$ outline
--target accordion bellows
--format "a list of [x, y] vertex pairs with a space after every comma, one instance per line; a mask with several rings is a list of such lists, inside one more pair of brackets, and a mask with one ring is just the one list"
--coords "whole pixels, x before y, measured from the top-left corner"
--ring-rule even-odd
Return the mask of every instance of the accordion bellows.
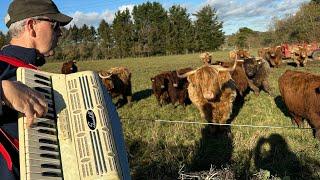
[[20, 179], [25, 180], [56, 180], [60, 179], [69, 180], [93, 180], [130, 179], [130, 173], [120, 119], [111, 99], [97, 74], [91, 71], [85, 71], [67, 75], [48, 73], [22, 68], [18, 68], [17, 73], [17, 80], [21, 82], [43, 94], [48, 102], [49, 108], [46, 117], [38, 118], [32, 127], [27, 128], [24, 116], [19, 118], [19, 137]]

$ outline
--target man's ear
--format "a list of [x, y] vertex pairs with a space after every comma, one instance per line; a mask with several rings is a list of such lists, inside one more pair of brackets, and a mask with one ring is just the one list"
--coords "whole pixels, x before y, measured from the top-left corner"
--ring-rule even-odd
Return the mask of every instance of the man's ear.
[[35, 26], [34, 27], [35, 23], [35, 22], [34, 20], [30, 18], [31, 19], [27, 19], [25, 25], [25, 29], [32, 37], [36, 37]]

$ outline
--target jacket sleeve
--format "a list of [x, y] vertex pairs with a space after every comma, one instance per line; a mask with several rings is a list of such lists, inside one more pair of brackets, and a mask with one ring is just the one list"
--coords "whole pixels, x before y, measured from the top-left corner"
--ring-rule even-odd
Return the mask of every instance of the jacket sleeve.
[[2, 84], [2, 80], [4, 80], [8, 73], [10, 68], [10, 65], [6, 64], [7, 63], [0, 62], [0, 116], [4, 115], [3, 114], [2, 108], [4, 104], [5, 106], [5, 102], [3, 98], [3, 91]]

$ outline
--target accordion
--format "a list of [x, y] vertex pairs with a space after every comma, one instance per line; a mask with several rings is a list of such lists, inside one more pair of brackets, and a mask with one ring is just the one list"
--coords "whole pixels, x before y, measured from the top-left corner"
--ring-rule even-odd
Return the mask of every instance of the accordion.
[[91, 71], [80, 72], [66, 75], [49, 73], [23, 68], [17, 68], [17, 80], [43, 94], [48, 103], [48, 112], [46, 117], [36, 119], [35, 123], [29, 128], [26, 127], [26, 120], [23, 116], [18, 119], [19, 133], [19, 150], [20, 172], [20, 179], [25, 180], [58, 180], [62, 179], [69, 180], [83, 180], [130, 179], [130, 172], [120, 120], [111, 98], [102, 83], [98, 75]]

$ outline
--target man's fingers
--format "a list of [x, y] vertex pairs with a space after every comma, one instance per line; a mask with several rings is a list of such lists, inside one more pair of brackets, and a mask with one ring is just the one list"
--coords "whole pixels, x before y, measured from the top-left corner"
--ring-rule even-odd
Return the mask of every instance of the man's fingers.
[[[36, 117], [41, 117], [45, 116], [46, 112], [47, 114], [48, 109], [47, 104], [45, 102], [40, 99], [41, 100], [35, 99], [33, 101], [32, 99], [33, 108], [36, 115]], [[42, 101], [42, 103], [40, 102]]]
[[30, 127], [31, 126], [33, 122], [35, 117], [35, 113], [32, 107], [33, 106], [26, 106], [24, 114], [25, 114], [27, 122], [27, 127]]

